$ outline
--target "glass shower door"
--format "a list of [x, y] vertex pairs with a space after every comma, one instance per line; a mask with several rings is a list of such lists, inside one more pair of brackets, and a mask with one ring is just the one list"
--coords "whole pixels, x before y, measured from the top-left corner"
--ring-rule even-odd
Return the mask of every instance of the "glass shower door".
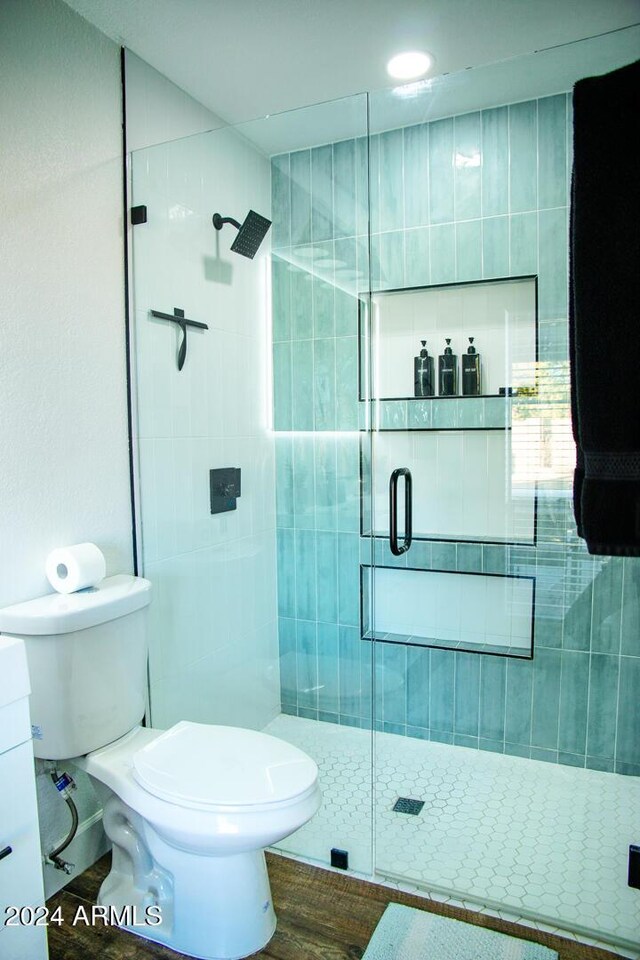
[[[624, 948], [637, 948], [633, 899], [626, 882], [628, 848], [638, 805], [638, 736], [632, 733], [634, 658], [623, 651], [637, 650], [638, 560], [592, 557], [576, 534], [571, 498], [575, 452], [570, 425], [567, 299], [572, 103], [569, 90], [581, 76], [605, 72], [633, 59], [637, 27], [614, 38], [601, 38], [371, 96], [371, 295], [372, 520], [375, 560], [365, 577], [370, 619], [363, 625], [375, 648], [375, 870], [380, 875], [409, 882], [438, 895], [562, 928]], [[411, 545], [404, 551], [404, 485], [398, 469], [412, 476]]]

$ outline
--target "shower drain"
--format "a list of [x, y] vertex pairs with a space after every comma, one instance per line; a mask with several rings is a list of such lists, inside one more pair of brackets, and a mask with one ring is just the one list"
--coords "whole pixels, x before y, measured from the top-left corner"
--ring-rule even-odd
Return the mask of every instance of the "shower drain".
[[424, 801], [403, 797], [399, 797], [396, 801], [392, 809], [395, 812], [403, 813], [413, 815], [418, 815], [424, 806]]

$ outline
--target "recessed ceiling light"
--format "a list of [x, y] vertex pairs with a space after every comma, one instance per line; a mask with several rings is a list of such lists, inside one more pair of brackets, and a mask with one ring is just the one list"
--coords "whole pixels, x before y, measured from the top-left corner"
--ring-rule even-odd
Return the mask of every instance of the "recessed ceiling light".
[[387, 71], [392, 78], [404, 80], [410, 80], [418, 78], [424, 75], [429, 69], [432, 63], [432, 59], [427, 53], [419, 51], [409, 51], [397, 55], [391, 58], [387, 64]]

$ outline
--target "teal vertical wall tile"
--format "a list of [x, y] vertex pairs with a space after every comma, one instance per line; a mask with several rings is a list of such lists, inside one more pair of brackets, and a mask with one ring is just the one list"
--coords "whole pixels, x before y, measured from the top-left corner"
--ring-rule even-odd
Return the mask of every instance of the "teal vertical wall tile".
[[359, 625], [360, 609], [359, 597], [360, 593], [359, 550], [358, 534], [353, 533], [342, 533], [338, 539], [338, 605], [339, 623], [355, 626]]
[[483, 545], [483, 571], [487, 573], [507, 573], [507, 547], [500, 545]]
[[566, 149], [567, 109], [566, 94], [561, 94], [538, 100], [538, 169], [539, 207], [544, 208], [567, 205]]
[[314, 337], [318, 338], [335, 337], [335, 308], [334, 295], [335, 289], [334, 285], [316, 275], [312, 279], [313, 332]]
[[561, 752], [585, 755], [586, 749], [589, 673], [589, 654], [585, 653], [565, 651], [562, 656], [558, 742], [558, 748]]
[[335, 317], [336, 337], [358, 336], [358, 301], [355, 296], [336, 286], [335, 293]]
[[461, 543], [457, 545], [457, 570], [478, 573], [482, 571], [482, 546], [479, 544], [473, 544]]
[[454, 142], [454, 128], [453, 119], [444, 119], [431, 123], [429, 133], [429, 173], [430, 195], [430, 223], [446, 223], [454, 220], [454, 168], [453, 164]]
[[328, 436], [318, 433], [309, 442], [313, 444], [314, 456], [315, 500], [315, 524], [317, 530], [336, 530], [338, 525], [336, 440], [334, 436]]
[[460, 281], [479, 280], [482, 276], [482, 255], [483, 251], [482, 230], [481, 220], [471, 220], [466, 222], [456, 224], [456, 279]]
[[[358, 254], [357, 241], [355, 237], [337, 239], [334, 243], [335, 257], [336, 282], [340, 287], [353, 295], [355, 294], [359, 286], [355, 278], [358, 264]], [[339, 331], [336, 335], [341, 335]]]
[[292, 574], [295, 578], [295, 615], [300, 620], [315, 620], [317, 615], [316, 600], [316, 531], [294, 530], [295, 566]]
[[333, 151], [331, 145], [325, 145], [311, 149], [311, 196], [312, 200], [311, 223], [311, 234], [313, 242], [331, 239], [333, 235], [334, 212], [333, 207]]
[[481, 113], [475, 112], [454, 117], [454, 214], [457, 221], [477, 218], [482, 215], [481, 200]]
[[506, 672], [505, 740], [513, 744], [529, 745], [531, 741], [531, 717], [533, 690], [533, 662], [527, 661], [507, 660]]
[[317, 614], [319, 622], [337, 623], [338, 617], [337, 554], [337, 536], [335, 532], [316, 531], [316, 580]]
[[414, 540], [412, 544], [410, 555], [411, 563], [412, 568], [429, 570], [432, 566], [432, 544], [426, 541]]
[[368, 214], [370, 222], [370, 229], [372, 234], [380, 233], [380, 214], [381, 210], [380, 193], [380, 135], [370, 135], [368, 150], [369, 180], [369, 210]]
[[369, 142], [367, 137], [360, 137], [355, 140], [355, 172], [356, 194], [356, 236], [366, 236], [369, 224], [369, 212], [373, 207], [373, 192], [370, 200], [369, 189]]
[[272, 319], [273, 341], [278, 342], [291, 339], [291, 276], [288, 262], [272, 255]]
[[430, 724], [429, 696], [430, 652], [428, 648], [407, 647], [407, 699], [406, 720], [409, 725], [428, 729]]
[[506, 660], [496, 657], [481, 657], [480, 693], [479, 736], [490, 740], [503, 741], [505, 736], [506, 667]]
[[616, 769], [619, 762], [630, 764], [640, 765], [640, 711], [638, 707], [638, 692], [640, 688], [640, 657], [633, 657], [621, 656], [620, 663], [619, 696], [616, 753]]
[[612, 558], [605, 561], [594, 577], [593, 584], [593, 597], [591, 627], [591, 650], [595, 652], [616, 654], [620, 652], [623, 592], [623, 560], [619, 558]]
[[318, 675], [317, 679], [318, 687], [318, 709], [331, 713], [338, 714], [340, 694], [339, 681], [339, 641], [337, 624], [331, 623], [317, 623], [317, 649]]
[[623, 585], [623, 603], [621, 619], [621, 653], [630, 656], [640, 656], [640, 558], [624, 558]]
[[536, 609], [534, 631], [534, 647], [536, 650], [541, 647], [561, 649], [563, 645], [563, 623], [561, 619], [555, 619], [550, 616], [542, 616], [542, 609], [551, 610], [551, 606], [544, 603], [544, 595], [541, 599], [541, 593], [538, 580], [536, 586]]
[[429, 227], [421, 227], [405, 231], [404, 235], [405, 283], [406, 287], [424, 286], [430, 283]]
[[446, 543], [434, 542], [432, 545], [432, 561], [433, 569], [448, 571], [455, 571], [457, 568], [457, 545], [452, 543]]
[[333, 215], [333, 237], [350, 237], [356, 235], [356, 141], [352, 139], [338, 142], [333, 145], [333, 198], [334, 204]]
[[619, 668], [619, 657], [600, 654], [592, 654], [590, 665], [588, 720], [587, 743], [587, 752], [589, 756], [610, 758], [614, 756], [615, 747]]
[[563, 648], [576, 651], [588, 651], [590, 647], [591, 619], [593, 596], [593, 584], [589, 582], [585, 588], [573, 599], [565, 614], [563, 626]]
[[474, 654], [455, 653], [455, 706], [454, 733], [478, 737], [479, 717], [480, 681], [480, 657]]
[[293, 456], [293, 442], [291, 437], [275, 434], [276, 485], [276, 521], [277, 527], [294, 527], [294, 479]]
[[376, 289], [398, 289], [404, 287], [404, 235], [402, 231], [394, 231], [387, 233], [380, 234], [378, 240], [379, 274]]
[[454, 721], [454, 654], [447, 651], [431, 649], [430, 670], [430, 730], [435, 731], [452, 733]]
[[[408, 406], [408, 418], [407, 423], [409, 429], [429, 429], [432, 425], [432, 407], [433, 405], [431, 400], [414, 400]], [[427, 348], [429, 351], [432, 345], [428, 341]]]
[[297, 267], [292, 267], [290, 272], [291, 294], [291, 335], [293, 340], [307, 340], [313, 337], [313, 283], [311, 274]]
[[291, 241], [290, 225], [291, 213], [290, 180], [290, 154], [283, 154], [278, 156], [274, 156], [271, 161], [271, 181], [272, 215], [273, 219], [271, 240], [274, 248], [290, 245]]
[[314, 530], [316, 525], [316, 497], [314, 471], [314, 451], [312, 437], [303, 435], [294, 435], [292, 444], [293, 450], [293, 494], [295, 525], [297, 529]]
[[278, 599], [278, 611], [280, 617], [295, 618], [296, 614], [295, 593], [295, 535], [293, 530], [281, 529], [277, 533]]
[[520, 276], [538, 274], [538, 226], [536, 213], [515, 214], [510, 217], [510, 276]]
[[313, 381], [314, 403], [314, 426], [317, 431], [336, 430], [336, 399], [335, 360], [336, 340], [327, 338], [314, 340], [314, 372]]
[[[338, 630], [340, 667], [339, 685], [340, 693], [340, 714], [354, 717], [361, 716], [361, 673], [360, 646], [364, 645], [359, 636], [359, 631], [354, 627], [340, 625]], [[370, 649], [372, 644], [366, 644]]]
[[274, 420], [274, 430], [287, 431], [293, 429], [292, 400], [292, 344], [288, 342], [273, 344]]
[[312, 388], [313, 378], [313, 340], [300, 340], [292, 343], [291, 350], [293, 375], [292, 380], [292, 421], [293, 429], [299, 431], [306, 431], [313, 430], [314, 425], [313, 392]]
[[352, 436], [342, 436], [337, 438], [336, 447], [336, 499], [337, 527], [340, 531], [351, 532], [359, 532], [360, 524], [360, 461], [359, 438]]
[[279, 644], [281, 693], [283, 705], [297, 706], [297, 669], [296, 620], [280, 617], [278, 623], [278, 636]]
[[359, 639], [358, 644], [360, 667], [360, 716], [368, 728], [372, 728], [373, 720], [373, 691], [374, 687], [373, 676], [375, 665], [374, 659], [376, 644], [371, 642], [364, 642]]
[[296, 624], [297, 656], [298, 708], [316, 710], [318, 706], [318, 669], [316, 623], [298, 619]]
[[401, 128], [380, 134], [379, 141], [379, 179], [378, 192], [379, 214], [378, 222], [380, 231], [386, 231], [402, 229], [404, 224], [403, 198], [404, 194], [403, 173], [403, 132]]
[[429, 124], [420, 124], [404, 128], [404, 217], [405, 227], [426, 226], [429, 222]]
[[453, 282], [456, 278], [455, 267], [455, 226], [451, 224], [432, 227], [430, 233], [431, 283], [438, 284]]
[[509, 167], [510, 213], [535, 210], [537, 202], [537, 101], [528, 101], [509, 106]]
[[482, 216], [487, 217], [508, 213], [508, 106], [482, 111]]
[[482, 223], [483, 235], [482, 243], [483, 267], [483, 275], [486, 278], [509, 276], [509, 218], [505, 216], [486, 218]]
[[357, 337], [343, 337], [336, 340], [336, 429], [341, 430], [358, 430], [358, 407], [357, 384], [358, 356], [358, 342]]
[[375, 645], [380, 656], [381, 666], [380, 677], [378, 684], [382, 702], [382, 711], [381, 718], [386, 722], [406, 724], [406, 689], [407, 667], [407, 649], [404, 645], [398, 644], [383, 643]]
[[311, 174], [310, 153], [309, 149], [295, 152], [290, 155], [291, 229], [291, 237], [290, 241], [292, 245], [308, 243], [312, 240], [311, 231]]
[[554, 210], [545, 210], [539, 212], [539, 281], [538, 294], [539, 316], [541, 320], [567, 317], [568, 252], [568, 216], [566, 208]]
[[543, 762], [556, 763], [558, 762], [558, 751], [548, 748], [544, 748], [532, 747], [530, 751], [530, 758], [533, 760], [538, 760]]
[[559, 709], [561, 662], [561, 652], [553, 649], [541, 649], [536, 652], [534, 662], [532, 725], [531, 746], [557, 750], [559, 716]]

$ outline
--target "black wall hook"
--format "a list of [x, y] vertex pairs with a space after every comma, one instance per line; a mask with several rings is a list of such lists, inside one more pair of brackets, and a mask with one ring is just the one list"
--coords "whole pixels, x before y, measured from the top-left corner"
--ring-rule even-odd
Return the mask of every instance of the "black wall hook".
[[184, 317], [184, 311], [180, 308], [174, 308], [173, 315], [151, 309], [150, 313], [153, 317], [170, 321], [177, 323], [180, 327], [182, 332], [182, 339], [179, 348], [177, 359], [178, 370], [181, 371], [185, 363], [187, 348], [187, 327], [191, 327], [203, 329], [209, 329], [207, 324], [191, 320]]

